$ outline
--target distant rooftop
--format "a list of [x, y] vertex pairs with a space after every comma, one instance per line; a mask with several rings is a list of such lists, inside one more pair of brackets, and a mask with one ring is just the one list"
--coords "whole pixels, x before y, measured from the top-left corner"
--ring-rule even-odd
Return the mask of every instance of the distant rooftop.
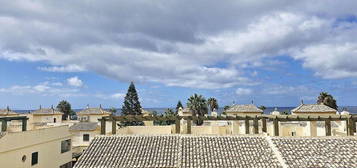
[[229, 113], [230, 112], [240, 112], [244, 113], [251, 112], [263, 113], [263, 110], [259, 109], [258, 107], [253, 104], [247, 104], [243, 105], [234, 105], [232, 106], [228, 109], [225, 111]]
[[19, 115], [17, 113], [11, 110], [7, 107], [6, 109], [0, 109], [0, 116], [15, 115]]
[[109, 114], [107, 115], [111, 114], [111, 113], [105, 110], [100, 106], [99, 108], [90, 108], [88, 104], [87, 107], [87, 108], [82, 110], [78, 112], [77, 111], [77, 115], [96, 115]]
[[68, 130], [75, 131], [92, 131], [97, 129], [98, 126], [99, 128], [98, 123], [94, 122], [78, 122], [80, 123], [76, 123], [68, 128], [70, 129]]
[[34, 115], [39, 114], [41, 115], [42, 114], [56, 114], [60, 115], [63, 114], [63, 113], [52, 107], [50, 108], [44, 108], [40, 107], [40, 109], [36, 110], [31, 112], [31, 114], [36, 114]]
[[338, 111], [330, 107], [323, 104], [302, 104], [297, 107], [291, 110], [294, 114], [295, 112], [300, 113], [306, 113], [323, 112], [328, 112], [335, 113]]

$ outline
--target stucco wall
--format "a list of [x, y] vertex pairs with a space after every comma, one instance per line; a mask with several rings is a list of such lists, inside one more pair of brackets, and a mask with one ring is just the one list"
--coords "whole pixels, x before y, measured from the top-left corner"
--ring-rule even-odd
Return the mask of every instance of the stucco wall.
[[[71, 139], [71, 136], [66, 125], [60, 127], [56, 127], [37, 130], [33, 130], [24, 132], [7, 133], [4, 137], [0, 138], [0, 167], [9, 168], [24, 168], [28, 167], [35, 168], [58, 168], [59, 166], [69, 162], [72, 160], [72, 151], [66, 152], [61, 155], [61, 141]], [[38, 164], [31, 167], [31, 154], [34, 152], [38, 152]], [[24, 156], [26, 156], [26, 159], [23, 163], [22, 158]]]
[[[73, 131], [71, 132], [72, 136], [72, 145], [73, 147], [82, 146], [89, 146], [90, 142], [94, 139], [95, 136], [100, 135], [100, 131], [98, 130], [94, 130], [96, 131]], [[83, 135], [85, 134], [89, 134], [89, 141], [83, 141]]]

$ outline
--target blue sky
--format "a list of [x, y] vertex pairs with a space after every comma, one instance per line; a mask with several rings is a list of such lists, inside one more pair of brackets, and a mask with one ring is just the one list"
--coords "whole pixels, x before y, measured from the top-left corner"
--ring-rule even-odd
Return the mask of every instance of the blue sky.
[[321, 91], [329, 92], [337, 99], [338, 105], [356, 105], [357, 75], [357, 2], [350, 0], [339, 2], [331, 0], [318, 0], [312, 4], [307, 0], [293, 2], [284, 0], [254, 1], [241, 0], [224, 2], [214, 1], [169, 1], [161, 0], [149, 3], [143, 0], [130, 1], [108, 1], [104, 2], [84, 1], [73, 2], [61, 1], [19, 1], [15, 0], [0, 6], [0, 108], [4, 108], [8, 105], [14, 109], [33, 109], [38, 107], [55, 105], [61, 100], [68, 100], [74, 108], [82, 108], [89, 104], [90, 106], [121, 107], [130, 80], [135, 82], [143, 107], [174, 107], [179, 99], [185, 103], [188, 97], [195, 93], [217, 98], [221, 106], [237, 103], [249, 103], [253, 100], [255, 104], [269, 106], [297, 106], [302, 99], [307, 103], [315, 103], [316, 98]]

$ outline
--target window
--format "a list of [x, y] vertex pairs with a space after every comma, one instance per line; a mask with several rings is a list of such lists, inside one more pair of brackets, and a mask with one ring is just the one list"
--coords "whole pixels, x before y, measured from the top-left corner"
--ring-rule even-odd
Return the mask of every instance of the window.
[[67, 163], [62, 165], [61, 164], [60, 168], [72, 168], [72, 163], [70, 162]]
[[55, 119], [54, 117], [53, 122], [56, 123], [56, 118]]
[[83, 134], [83, 141], [87, 142], [88, 140], [89, 142], [90, 136], [89, 134]]
[[296, 136], [296, 132], [291, 132], [292, 137], [293, 136]]
[[71, 147], [71, 140], [69, 139], [67, 140], [65, 140], [61, 142], [61, 153], [64, 153], [70, 151]]
[[38, 164], [38, 152], [34, 152], [33, 154], [32, 152], [31, 160], [31, 164], [32, 166]]

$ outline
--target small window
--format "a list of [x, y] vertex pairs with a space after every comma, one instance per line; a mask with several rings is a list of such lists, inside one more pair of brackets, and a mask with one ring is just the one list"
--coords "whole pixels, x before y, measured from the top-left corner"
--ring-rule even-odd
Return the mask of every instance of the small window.
[[70, 151], [71, 147], [71, 140], [69, 139], [67, 140], [65, 140], [61, 142], [61, 153], [64, 153]]
[[296, 132], [291, 132], [292, 137], [293, 136], [296, 136]]
[[56, 123], [56, 118], [55, 119], [54, 117], [53, 122]]
[[31, 160], [31, 164], [32, 166], [38, 164], [38, 152], [34, 152], [33, 154], [32, 152]]
[[83, 134], [83, 141], [87, 141], [85, 142], [89, 141], [90, 137], [90, 135], [88, 134]]

